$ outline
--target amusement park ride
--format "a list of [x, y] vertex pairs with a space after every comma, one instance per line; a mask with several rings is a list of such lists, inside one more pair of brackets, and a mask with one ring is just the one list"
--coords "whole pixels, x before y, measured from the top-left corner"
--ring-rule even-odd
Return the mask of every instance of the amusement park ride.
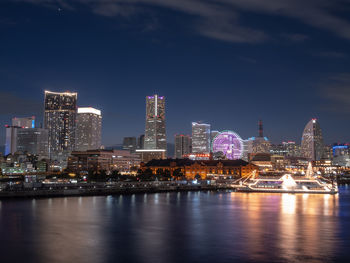
[[256, 176], [256, 171], [254, 171], [246, 177], [241, 178], [237, 180], [232, 183], [232, 187], [241, 192], [259, 192], [292, 193], [334, 194], [338, 193], [337, 183], [333, 180], [328, 179], [318, 175], [314, 174], [311, 163], [310, 162], [306, 174], [301, 178], [293, 178], [291, 174], [285, 174], [278, 179], [274, 178], [260, 177]]

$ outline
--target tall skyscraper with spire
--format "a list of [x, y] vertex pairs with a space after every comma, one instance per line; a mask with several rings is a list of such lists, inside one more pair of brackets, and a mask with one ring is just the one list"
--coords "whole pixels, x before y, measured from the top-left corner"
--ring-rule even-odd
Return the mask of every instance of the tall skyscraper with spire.
[[146, 121], [145, 130], [144, 145], [144, 149], [149, 150], [159, 150], [157, 149], [165, 150], [167, 149], [166, 136], [165, 113], [165, 96], [152, 95], [154, 96], [146, 96]]
[[49, 155], [50, 159], [59, 161], [60, 162], [65, 162], [69, 154], [75, 147], [75, 127], [77, 107], [77, 93], [73, 92], [57, 92], [45, 91], [44, 108], [44, 128], [48, 129], [48, 141]]
[[307, 124], [304, 129], [302, 136], [301, 146], [301, 150], [302, 156], [308, 159], [309, 160], [320, 160], [322, 157], [324, 149], [323, 138], [321, 129], [319, 123], [316, 119], [311, 119]]
[[245, 152], [249, 154], [252, 153], [269, 153], [271, 145], [267, 137], [264, 136], [263, 128], [263, 124], [262, 120], [259, 120], [258, 123], [258, 136], [249, 138], [245, 143]]

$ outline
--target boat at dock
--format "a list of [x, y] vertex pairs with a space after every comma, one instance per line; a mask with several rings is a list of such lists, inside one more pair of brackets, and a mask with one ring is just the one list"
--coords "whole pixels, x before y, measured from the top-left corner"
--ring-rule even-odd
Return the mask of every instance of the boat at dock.
[[338, 193], [338, 188], [337, 184], [335, 180], [329, 179], [313, 173], [311, 163], [310, 163], [305, 176], [298, 176], [290, 174], [285, 174], [280, 177], [262, 177], [256, 176], [256, 173], [253, 173], [249, 176], [238, 181], [236, 185], [232, 185], [237, 191], [242, 192], [258, 192], [291, 193], [298, 193], [321, 194], [334, 194]]

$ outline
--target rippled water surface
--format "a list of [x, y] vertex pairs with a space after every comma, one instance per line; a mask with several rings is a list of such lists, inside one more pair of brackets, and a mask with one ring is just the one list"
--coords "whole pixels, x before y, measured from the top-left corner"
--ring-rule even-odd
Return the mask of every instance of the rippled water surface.
[[339, 195], [273, 194], [217, 192], [196, 192], [149, 194], [99, 197], [78, 197], [41, 199], [5, 200], [0, 201], [0, 262], [132, 262], [300, 262], [350, 262], [350, 189], [343, 187]]

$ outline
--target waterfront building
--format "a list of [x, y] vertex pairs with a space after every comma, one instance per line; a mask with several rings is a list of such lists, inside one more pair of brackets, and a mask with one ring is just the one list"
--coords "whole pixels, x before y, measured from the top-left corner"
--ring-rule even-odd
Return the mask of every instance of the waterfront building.
[[70, 152], [75, 149], [75, 135], [77, 103], [77, 93], [73, 92], [57, 92], [45, 91], [44, 108], [44, 128], [48, 129], [48, 136], [49, 138], [48, 143], [49, 155], [50, 159], [59, 161], [64, 166]]
[[154, 96], [146, 96], [146, 119], [145, 132], [144, 145], [144, 149], [149, 150], [167, 150], [166, 137], [165, 114], [165, 96], [152, 95]]
[[307, 124], [304, 129], [302, 136], [301, 145], [301, 152], [302, 156], [312, 161], [319, 160], [323, 157], [324, 147], [322, 133], [319, 123], [316, 119], [311, 119]]
[[175, 158], [179, 159], [183, 158], [184, 155], [191, 153], [191, 138], [189, 135], [177, 134], [175, 136], [175, 152], [174, 154]]
[[196, 179], [199, 177], [202, 179], [217, 178], [238, 178], [249, 175], [254, 171], [258, 171], [258, 167], [242, 160], [206, 160], [196, 161], [188, 159], [167, 159], [163, 160], [153, 160], [147, 163], [141, 163], [141, 170], [144, 171], [147, 169], [151, 169], [153, 174], [156, 174], [160, 171], [165, 172], [167, 169], [170, 173], [173, 177], [176, 170], [186, 177], [187, 180], [191, 180]]
[[73, 151], [69, 157], [68, 162], [67, 169], [72, 172], [86, 174], [90, 171], [99, 172], [104, 171], [108, 173], [112, 171], [117, 170], [121, 172], [130, 172], [134, 168], [139, 166], [141, 161], [139, 155], [130, 153], [130, 151], [126, 150], [103, 150], [99, 149], [97, 150], [77, 151]]
[[[46, 160], [39, 160], [37, 155], [17, 151], [15, 154], [11, 154], [6, 157], [6, 159], [1, 162], [0, 163], [0, 169], [4, 175], [18, 174], [33, 173], [46, 172], [46, 167], [43, 167], [43, 163], [46, 163]], [[28, 129], [24, 129], [22, 130], [26, 130]]]
[[102, 122], [102, 118], [101, 111], [97, 109], [90, 107], [79, 107], [77, 111], [76, 124], [76, 137], [75, 146], [76, 144], [75, 151], [83, 151], [97, 149], [101, 148], [101, 138]]
[[48, 131], [47, 129], [39, 128], [30, 128], [26, 129], [18, 129], [17, 132], [17, 151], [20, 151], [24, 153], [26, 152], [37, 156], [39, 160], [42, 159], [48, 158]]
[[17, 126], [23, 128], [35, 128], [35, 116], [31, 116], [33, 117], [28, 117], [18, 118], [16, 117], [12, 118], [12, 126]]
[[210, 153], [211, 141], [210, 124], [207, 124], [199, 122], [192, 122], [192, 153]]
[[259, 167], [260, 168], [267, 169], [271, 169], [272, 167], [271, 154], [267, 153], [250, 153], [248, 158], [251, 163]]
[[132, 153], [134, 153], [136, 151], [137, 147], [137, 142], [136, 137], [124, 137], [123, 142], [123, 150], [128, 150]]

